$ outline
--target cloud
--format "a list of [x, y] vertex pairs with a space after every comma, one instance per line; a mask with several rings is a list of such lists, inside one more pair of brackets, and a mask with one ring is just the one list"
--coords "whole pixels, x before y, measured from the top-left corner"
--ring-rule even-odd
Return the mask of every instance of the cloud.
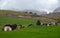
[[45, 10], [43, 9], [50, 11], [51, 11], [57, 8], [58, 6], [59, 8], [59, 4], [58, 0], [1, 0], [0, 3], [1, 6], [0, 7], [2, 9], [8, 9], [21, 10], [27, 9], [38, 10], [43, 10], [41, 9]]

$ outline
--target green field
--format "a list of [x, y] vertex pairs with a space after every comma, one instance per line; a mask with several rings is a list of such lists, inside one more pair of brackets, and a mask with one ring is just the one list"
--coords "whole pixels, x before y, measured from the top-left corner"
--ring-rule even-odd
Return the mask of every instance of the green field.
[[[59, 25], [57, 26], [48, 26], [50, 27], [44, 26], [37, 26], [35, 25], [37, 20], [38, 19], [33, 19], [21, 18], [17, 18], [5, 17], [0, 17], [0, 38], [60, 38], [60, 26]], [[19, 30], [15, 30], [7, 32], [2, 31], [3, 24], [4, 26], [6, 24], [21, 24], [26, 27]], [[39, 19], [43, 22], [44, 21], [51, 21], [53, 20]], [[32, 23], [34, 25], [30, 27], [27, 27], [28, 24]]]

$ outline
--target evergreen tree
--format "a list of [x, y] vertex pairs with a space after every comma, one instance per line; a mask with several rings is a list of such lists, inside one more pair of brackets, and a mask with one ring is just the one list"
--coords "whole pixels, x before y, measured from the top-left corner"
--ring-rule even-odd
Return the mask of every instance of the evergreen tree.
[[41, 25], [40, 19], [39, 21], [38, 19], [36, 25]]

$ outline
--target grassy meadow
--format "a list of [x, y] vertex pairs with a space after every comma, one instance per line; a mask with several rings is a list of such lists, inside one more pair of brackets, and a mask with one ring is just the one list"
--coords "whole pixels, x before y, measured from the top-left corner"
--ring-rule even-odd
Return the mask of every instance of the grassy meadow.
[[[60, 38], [60, 26], [59, 25], [57, 26], [48, 26], [50, 27], [44, 26], [37, 26], [36, 23], [37, 19], [31, 19], [23, 18], [19, 18], [7, 17], [0, 17], [0, 38]], [[26, 27], [19, 30], [15, 30], [7, 32], [2, 31], [3, 25], [5, 25], [6, 24], [18, 24], [16, 25], [22, 24], [22, 25]], [[56, 21], [54, 20], [49, 19], [51, 20], [48, 19], [47, 20], [45, 19], [41, 19], [40, 18], [41, 22], [46, 21], [47, 22], [52, 21]], [[28, 27], [26, 26], [32, 23], [33, 25], [34, 26]]]

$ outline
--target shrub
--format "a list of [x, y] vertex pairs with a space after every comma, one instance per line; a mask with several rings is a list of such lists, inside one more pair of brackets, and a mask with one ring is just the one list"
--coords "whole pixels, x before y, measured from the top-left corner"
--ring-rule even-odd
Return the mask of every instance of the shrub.
[[41, 25], [40, 19], [39, 21], [38, 19], [36, 25]]

